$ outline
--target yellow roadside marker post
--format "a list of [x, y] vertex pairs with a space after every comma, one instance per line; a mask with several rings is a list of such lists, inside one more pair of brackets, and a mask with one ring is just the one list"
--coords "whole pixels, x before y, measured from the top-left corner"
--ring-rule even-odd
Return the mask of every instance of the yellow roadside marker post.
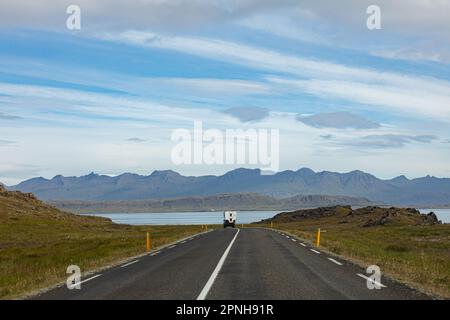
[[149, 252], [151, 248], [151, 245], [150, 234], [151, 233], [147, 232], [146, 245], [146, 251]]
[[209, 230], [208, 229], [208, 225], [205, 225], [205, 231]]
[[273, 222], [271, 220], [271, 227], [273, 230]]
[[321, 230], [322, 229], [318, 228], [317, 235], [316, 246], [318, 247], [320, 246], [320, 242]]

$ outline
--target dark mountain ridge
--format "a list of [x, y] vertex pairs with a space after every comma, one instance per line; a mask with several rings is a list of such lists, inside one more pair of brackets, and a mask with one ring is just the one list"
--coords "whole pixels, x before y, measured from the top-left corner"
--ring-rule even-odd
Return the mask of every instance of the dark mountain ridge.
[[244, 193], [240, 194], [223, 194], [200, 197], [186, 197], [156, 200], [131, 200], [109, 201], [87, 201], [73, 200], [51, 201], [50, 204], [67, 211], [78, 213], [106, 212], [110, 213], [114, 212], [119, 213], [134, 212], [181, 212], [204, 211], [220, 211], [232, 209], [242, 211], [249, 210], [289, 210], [301, 208], [310, 208], [322, 206], [347, 205], [356, 206], [365, 206], [373, 204], [369, 200], [362, 198], [343, 196], [313, 195], [304, 196], [302, 195], [281, 199], [277, 199], [270, 196], [251, 193]]
[[114, 177], [92, 173], [88, 175], [79, 177], [65, 177], [58, 175], [51, 179], [40, 178], [29, 179], [7, 189], [34, 193], [38, 197], [45, 200], [86, 200], [93, 201], [162, 199], [182, 197], [205, 196], [228, 193], [256, 193], [277, 198], [286, 198], [298, 195], [325, 195], [363, 197], [375, 202], [402, 205], [438, 205], [450, 203], [450, 179], [429, 176], [413, 179], [402, 176], [387, 180], [380, 179], [368, 173], [357, 170], [345, 173], [340, 173], [327, 171], [317, 172], [307, 168], [303, 168], [296, 171], [287, 170], [271, 175], [263, 175], [259, 169], [249, 169], [239, 168], [218, 176], [211, 175], [201, 176], [184, 176], [172, 170], [155, 171], [148, 176], [126, 173]]

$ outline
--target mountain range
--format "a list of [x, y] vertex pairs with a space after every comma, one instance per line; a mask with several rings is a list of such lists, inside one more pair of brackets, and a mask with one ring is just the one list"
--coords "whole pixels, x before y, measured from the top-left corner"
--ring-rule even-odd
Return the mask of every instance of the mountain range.
[[29, 179], [7, 189], [33, 193], [39, 198], [45, 200], [75, 200], [98, 201], [125, 200], [142, 200], [187, 197], [198, 197], [230, 193], [254, 193], [279, 198], [286, 198], [298, 195], [324, 195], [362, 197], [378, 203], [401, 205], [441, 205], [450, 203], [450, 179], [430, 176], [412, 179], [401, 176], [389, 180], [380, 179], [370, 174], [358, 170], [345, 173], [341, 173], [326, 171], [316, 172], [307, 168], [303, 168], [296, 171], [288, 170], [271, 175], [262, 174], [260, 169], [251, 169], [239, 168], [218, 176], [213, 175], [199, 176], [185, 176], [171, 170], [155, 171], [149, 175], [141, 175], [130, 173], [126, 173], [116, 176], [99, 175], [94, 173], [78, 177], [66, 177], [59, 175], [49, 179], [41, 177]]

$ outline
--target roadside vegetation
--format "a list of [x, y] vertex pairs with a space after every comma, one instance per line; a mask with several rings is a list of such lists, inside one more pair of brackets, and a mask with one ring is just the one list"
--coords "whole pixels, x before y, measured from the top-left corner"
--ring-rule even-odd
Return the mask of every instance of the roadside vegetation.
[[68, 276], [65, 271], [70, 264], [78, 265], [83, 273], [88, 272], [107, 265], [116, 263], [126, 258], [145, 253], [146, 249], [146, 232], [150, 231], [152, 248], [158, 247], [199, 232], [203, 231], [201, 226], [135, 226], [114, 224], [108, 219], [96, 217], [79, 216], [61, 211], [43, 203], [30, 194], [25, 194], [18, 192], [8, 192], [0, 189], [0, 299], [19, 298], [43, 288], [64, 282]]
[[383, 208], [370, 207], [357, 210], [353, 210], [349, 207], [332, 207], [327, 213], [321, 214], [316, 211], [325, 208], [313, 209], [307, 214], [302, 214], [289, 218], [289, 213], [279, 215], [272, 219], [266, 220], [256, 225], [268, 227], [273, 223], [273, 227], [290, 233], [315, 245], [318, 227], [322, 229], [320, 247], [333, 253], [363, 266], [378, 265], [384, 274], [430, 294], [445, 298], [450, 298], [450, 224], [440, 224], [433, 222], [433, 217], [422, 215], [413, 209]]

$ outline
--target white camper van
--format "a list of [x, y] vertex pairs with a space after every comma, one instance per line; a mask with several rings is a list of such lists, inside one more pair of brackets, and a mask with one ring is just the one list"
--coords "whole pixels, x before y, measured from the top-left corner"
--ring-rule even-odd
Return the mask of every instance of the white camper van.
[[235, 226], [237, 215], [236, 211], [224, 211], [224, 221], [223, 225], [225, 229], [227, 226], [231, 226], [234, 228]]

